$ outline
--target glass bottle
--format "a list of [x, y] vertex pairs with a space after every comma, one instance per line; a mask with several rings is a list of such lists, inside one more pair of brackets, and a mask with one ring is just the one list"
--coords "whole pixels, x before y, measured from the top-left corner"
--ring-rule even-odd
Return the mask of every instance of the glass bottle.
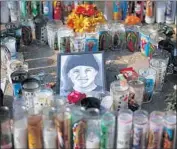
[[72, 48], [71, 49], [71, 44], [70, 41], [72, 36], [73, 38], [74, 34], [73, 30], [69, 28], [66, 26], [62, 26], [62, 27], [58, 29], [58, 36], [57, 34], [58, 38], [58, 42], [59, 52], [62, 53], [70, 53], [70, 52]]
[[101, 133], [100, 120], [100, 113], [99, 109], [93, 108], [91, 108], [86, 110], [87, 123], [86, 138], [86, 148], [93, 149], [99, 149], [100, 147], [101, 138], [101, 134], [100, 131]]
[[0, 148], [3, 149], [12, 149], [12, 134], [11, 130], [10, 117], [10, 112], [8, 107], [3, 106], [1, 107], [0, 108], [0, 132], [1, 132], [0, 139]]
[[42, 149], [43, 146], [42, 141], [42, 117], [41, 113], [37, 113], [39, 112], [37, 111], [33, 108], [30, 108], [28, 111], [28, 148], [30, 149], [39, 148], [37, 149]]

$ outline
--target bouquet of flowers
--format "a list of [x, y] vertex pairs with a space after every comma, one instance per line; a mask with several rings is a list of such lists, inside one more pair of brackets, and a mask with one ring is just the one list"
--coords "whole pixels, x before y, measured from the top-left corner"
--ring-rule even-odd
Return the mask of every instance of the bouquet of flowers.
[[69, 16], [68, 15], [67, 21], [67, 25], [71, 28], [76, 32], [81, 32], [79, 33], [87, 32], [91, 32], [95, 31], [96, 25], [98, 24], [102, 24], [106, 22], [106, 21], [102, 12], [101, 12], [97, 9], [96, 5], [92, 4], [80, 4], [74, 9], [73, 10]]

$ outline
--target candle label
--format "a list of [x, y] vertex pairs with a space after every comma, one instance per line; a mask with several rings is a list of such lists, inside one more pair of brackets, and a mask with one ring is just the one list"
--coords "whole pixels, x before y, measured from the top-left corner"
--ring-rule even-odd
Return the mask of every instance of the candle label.
[[149, 56], [150, 51], [149, 50], [149, 36], [144, 34], [145, 33], [140, 32], [140, 44], [141, 52], [144, 54], [142, 55]]
[[80, 122], [74, 124], [72, 130], [73, 128], [73, 135], [74, 149], [79, 149], [77, 148], [81, 149], [85, 149], [85, 140], [86, 126], [87, 126], [86, 122], [81, 120]]
[[155, 82], [154, 81], [153, 79], [146, 79], [145, 82], [145, 90], [144, 99], [145, 101], [149, 101], [151, 99], [154, 87]]
[[21, 94], [21, 90], [22, 88], [21, 83], [13, 83], [14, 95], [15, 96], [19, 96], [17, 95]]
[[175, 136], [175, 128], [169, 128], [165, 127], [163, 131], [163, 148], [166, 149], [172, 149], [173, 147]]
[[134, 125], [133, 140], [133, 149], [139, 149], [147, 147], [146, 146], [146, 139], [147, 133], [146, 135], [147, 126], [140, 126]]
[[71, 40], [70, 38], [70, 46], [71, 52], [84, 52], [85, 44], [85, 40], [83, 39], [72, 38]]
[[60, 53], [69, 53], [70, 51], [70, 37], [60, 37], [60, 46], [59, 44], [60, 48]]
[[136, 95], [134, 90], [131, 86], [130, 89], [130, 90], [128, 102], [128, 108], [132, 110], [133, 111], [138, 110], [139, 106], [136, 100], [135, 101], [136, 97], [135, 98]]
[[85, 51], [88, 52], [97, 52], [98, 50], [98, 40], [94, 38], [87, 38], [85, 42]]
[[25, 129], [18, 128], [14, 128], [14, 144], [15, 148], [27, 148], [27, 128]]
[[148, 146], [148, 148], [157, 149], [160, 147], [160, 145], [159, 147], [161, 140], [161, 136], [160, 138], [161, 134], [160, 129], [158, 128], [153, 128], [153, 129], [149, 131]]
[[100, 31], [99, 34], [99, 51], [103, 51], [111, 49], [111, 45], [110, 47], [111, 44], [109, 43], [112, 43], [112, 38], [108, 31]]
[[30, 26], [23, 26], [22, 29], [22, 38], [24, 45], [29, 45], [32, 41], [32, 30]]
[[139, 47], [138, 42], [139, 36], [138, 38], [138, 33], [132, 29], [126, 29], [126, 37], [127, 47], [129, 51], [134, 52], [136, 49], [137, 51]]
[[113, 35], [113, 49], [119, 50], [123, 50], [124, 49], [125, 39], [126, 41], [125, 37], [125, 33], [122, 33], [118, 31], [116, 32], [114, 32]]

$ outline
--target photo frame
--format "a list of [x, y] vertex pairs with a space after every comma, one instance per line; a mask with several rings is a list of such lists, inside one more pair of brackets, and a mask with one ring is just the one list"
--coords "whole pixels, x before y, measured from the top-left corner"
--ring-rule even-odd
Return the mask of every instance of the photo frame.
[[62, 96], [66, 97], [70, 92], [74, 91], [78, 91], [84, 93], [88, 93], [93, 91], [104, 92], [105, 90], [105, 81], [104, 52], [83, 52], [79, 53], [68, 53], [58, 54], [57, 61], [57, 82], [56, 93]]

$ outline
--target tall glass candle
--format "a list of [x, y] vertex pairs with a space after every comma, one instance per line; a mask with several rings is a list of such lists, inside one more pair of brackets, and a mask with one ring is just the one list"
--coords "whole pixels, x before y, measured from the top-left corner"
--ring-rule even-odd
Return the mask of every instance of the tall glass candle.
[[144, 82], [140, 80], [132, 80], [128, 82], [129, 86], [129, 92], [130, 90], [129, 95], [128, 107], [132, 110], [135, 111], [135, 110], [140, 109], [143, 101], [144, 89]]
[[18, 2], [16, 1], [10, 1], [9, 3], [8, 1], [9, 11], [10, 9], [10, 14], [11, 22], [14, 22], [19, 20], [19, 13], [20, 15], [19, 10]]
[[162, 144], [162, 148], [165, 149], [169, 148], [171, 149], [175, 149], [176, 147], [175, 148], [176, 142], [176, 112], [169, 111], [165, 113], [164, 120], [163, 138]]
[[146, 111], [142, 110], [138, 110], [134, 112], [133, 121], [133, 149], [139, 148], [140, 149], [146, 148], [148, 133], [148, 113]]
[[100, 111], [98, 109], [94, 108], [91, 108], [86, 111], [87, 119], [87, 125], [86, 140], [86, 148], [93, 149], [99, 149], [100, 147], [100, 140], [101, 142], [100, 135]]
[[153, 111], [150, 115], [149, 126], [149, 130], [148, 141], [147, 148], [150, 149], [157, 149], [161, 148], [162, 134], [164, 125], [163, 127], [163, 119], [164, 113], [159, 111]]
[[122, 148], [122, 149], [124, 148], [129, 149], [131, 144], [132, 129], [133, 117], [133, 112], [131, 110], [127, 109], [121, 109], [118, 114], [117, 125], [117, 148]]
[[151, 68], [141, 68], [139, 71], [139, 76], [144, 78], [145, 80], [145, 90], [144, 94], [143, 103], [150, 102], [152, 100], [153, 92], [155, 84], [156, 76], [156, 71]]
[[[23, 105], [19, 105], [17, 108], [17, 104], [15, 108], [14, 106], [13, 115], [14, 124], [13, 127], [14, 127], [13, 130], [14, 138], [13, 136], [14, 140], [14, 146], [16, 149], [19, 148], [26, 148], [28, 147], [27, 138], [27, 114], [25, 109]], [[20, 99], [15, 99], [18, 100], [22, 100]]]
[[166, 14], [166, 18], [165, 22], [168, 24], [173, 24], [175, 20], [176, 10], [176, 1], [172, 1], [170, 0], [166, 2], [166, 11], [165, 16]]
[[0, 4], [1, 4], [1, 8], [0, 13], [1, 11], [1, 18], [0, 16], [1, 22], [2, 23], [8, 23], [9, 21], [9, 17], [10, 13], [8, 7], [8, 2], [6, 1], [1, 1]]
[[30, 108], [28, 111], [28, 148], [30, 149], [39, 148], [37, 149], [42, 149], [42, 115], [34, 110], [34, 108]]

